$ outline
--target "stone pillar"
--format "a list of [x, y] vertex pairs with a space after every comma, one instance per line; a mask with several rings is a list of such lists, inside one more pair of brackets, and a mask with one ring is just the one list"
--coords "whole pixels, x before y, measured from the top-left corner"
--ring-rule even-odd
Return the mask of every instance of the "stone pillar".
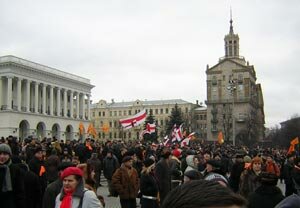
[[50, 101], [49, 99], [50, 103], [49, 106], [50, 104], [50, 115], [53, 116], [53, 98], [54, 100], [53, 91], [53, 86], [50, 86]]
[[26, 99], [25, 97], [26, 101], [26, 112], [30, 112], [30, 80], [26, 80]]
[[73, 118], [73, 114], [74, 110], [73, 105], [73, 91], [70, 91], [70, 117]]
[[80, 113], [79, 108], [80, 104], [79, 106], [80, 97], [79, 94], [80, 96], [79, 92], [76, 92], [76, 117], [78, 120], [80, 116], [79, 115], [79, 111]]
[[39, 92], [38, 94], [39, 83], [37, 82], [35, 82], [35, 102], [34, 107], [35, 111], [33, 112], [38, 113], [38, 102]]
[[85, 97], [83, 93], [82, 96], [82, 101], [81, 99], [82, 103], [82, 107], [81, 105], [82, 109], [82, 119], [85, 120]]
[[8, 76], [7, 79], [8, 79], [7, 82], [7, 98], [6, 102], [7, 108], [5, 109], [10, 110], [12, 109], [12, 78], [13, 78], [12, 76]]
[[20, 111], [21, 111], [21, 106], [22, 92], [22, 88], [21, 90], [22, 84], [22, 78], [18, 78], [17, 85], [17, 110]]
[[60, 113], [61, 110], [60, 105], [60, 96], [61, 98], [60, 93], [60, 88], [57, 88], [57, 105], [56, 103], [57, 107], [57, 116], [61, 116]]
[[64, 111], [64, 117], [67, 117], [67, 91], [68, 90], [64, 89], [64, 103], [63, 107]]
[[0, 77], [0, 110], [1, 110], [3, 103], [3, 83], [1, 75]]
[[47, 84], [43, 83], [42, 94], [42, 114], [46, 114], [47, 107], [46, 104], [46, 95], [47, 97], [46, 92], [46, 85]]
[[87, 119], [90, 120], [90, 96], [91, 95], [87, 94]]

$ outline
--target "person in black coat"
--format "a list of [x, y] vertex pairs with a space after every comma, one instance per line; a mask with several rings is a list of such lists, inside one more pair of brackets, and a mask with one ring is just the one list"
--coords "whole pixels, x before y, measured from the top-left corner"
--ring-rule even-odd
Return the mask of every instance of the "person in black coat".
[[[45, 191], [43, 198], [42, 204], [42, 208], [54, 208], [55, 206], [55, 201], [57, 196], [60, 192], [62, 187], [63, 187], [63, 183], [59, 176], [56, 180], [48, 185]], [[62, 171], [68, 167], [73, 167], [74, 165], [70, 162], [62, 162], [58, 167], [58, 175], [60, 175]]]
[[254, 193], [250, 194], [249, 197], [249, 204], [248, 208], [272, 208], [274, 207], [280, 202], [284, 199], [284, 197], [281, 191], [277, 186], [278, 178], [275, 174], [271, 173], [264, 172], [260, 174], [259, 179], [262, 185], [257, 188]]
[[166, 147], [162, 150], [161, 154], [161, 158], [160, 161], [156, 164], [155, 173], [156, 178], [157, 176], [159, 186], [160, 198], [161, 204], [167, 195], [171, 190], [171, 172], [170, 159], [171, 151], [167, 148]]
[[1, 207], [10, 208], [24, 208], [25, 202], [25, 196], [23, 179], [22, 174], [20, 169], [17, 164], [12, 164], [11, 160], [12, 152], [10, 147], [6, 144], [0, 144], [0, 199]]
[[141, 174], [140, 186], [141, 198], [141, 208], [157, 208], [159, 207], [158, 188], [158, 182], [154, 174], [154, 170], [155, 164], [154, 160], [150, 159], [146, 159], [144, 162], [144, 166], [142, 171]]

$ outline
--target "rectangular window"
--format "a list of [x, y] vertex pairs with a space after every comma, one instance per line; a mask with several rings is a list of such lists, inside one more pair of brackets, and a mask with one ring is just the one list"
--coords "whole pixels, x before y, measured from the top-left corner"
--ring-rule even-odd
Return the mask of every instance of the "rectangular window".
[[119, 111], [119, 116], [122, 116], [122, 111]]
[[163, 126], [163, 120], [161, 120], [160, 123], [161, 126]]
[[123, 112], [124, 117], [125, 116], [127, 115], [127, 111], [125, 109]]
[[163, 109], [160, 109], [160, 114], [163, 114]]
[[117, 111], [114, 111], [114, 116], [117, 116]]
[[112, 132], [109, 133], [109, 137], [111, 140], [112, 136]]
[[109, 125], [110, 129], [112, 126], [112, 122], [110, 120]]
[[104, 117], [105, 116], [105, 112], [102, 112], [102, 116]]
[[110, 111], [110, 116], [112, 116], [112, 113], [114, 112]]
[[129, 110], [128, 113], [128, 115], [131, 115], [131, 110]]
[[169, 113], [169, 109], [167, 107], [165, 110], [166, 114], [168, 114]]
[[116, 129], [117, 125], [117, 121], [114, 121], [114, 126]]
[[186, 106], [185, 110], [187, 114], [188, 112], [188, 108]]
[[100, 113], [99, 111], [98, 116], [101, 117], [101, 112]]
[[92, 116], [95, 117], [95, 112], [94, 113], [93, 111]]
[[158, 109], [155, 109], [155, 114], [158, 114]]

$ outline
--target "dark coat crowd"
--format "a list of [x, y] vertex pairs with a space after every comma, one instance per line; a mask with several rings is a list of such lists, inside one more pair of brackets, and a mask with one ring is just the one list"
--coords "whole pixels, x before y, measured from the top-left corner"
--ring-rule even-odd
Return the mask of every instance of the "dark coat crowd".
[[[189, 146], [181, 146], [177, 144], [169, 146], [153, 143], [113, 141], [101, 142], [90, 139], [82, 141], [59, 141], [54, 138], [44, 139], [40, 141], [35, 138], [27, 138], [23, 142], [13, 137], [1, 138], [0, 151], [0, 197], [1, 207], [10, 208], [56, 208], [56, 201], [63, 185], [60, 174], [63, 170], [74, 165], [83, 171], [84, 183], [85, 188], [94, 191], [104, 208], [105, 204], [103, 196], [97, 194], [97, 188], [102, 185], [100, 180], [102, 173], [107, 181], [109, 193], [108, 197], [119, 197], [121, 208], [133, 208], [137, 206], [136, 199], [140, 198], [141, 208], [151, 208], [168, 207], [171, 200], [179, 200], [170, 193], [184, 194], [185, 186], [192, 185], [198, 186], [195, 181], [209, 181], [235, 195], [237, 204], [244, 202], [245, 207], [266, 208], [277, 207], [281, 204], [286, 204], [290, 201], [297, 200], [300, 193], [300, 161], [295, 152], [287, 154], [286, 150], [271, 148], [258, 148], [237, 147], [225, 144], [193, 143]], [[277, 187], [278, 183], [285, 183], [285, 194]], [[199, 182], [201, 186], [210, 186], [205, 182]]]

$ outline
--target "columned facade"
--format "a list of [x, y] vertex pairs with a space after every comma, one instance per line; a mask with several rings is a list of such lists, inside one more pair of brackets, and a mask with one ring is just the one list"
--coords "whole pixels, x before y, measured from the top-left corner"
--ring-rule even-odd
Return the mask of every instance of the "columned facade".
[[[85, 116], [85, 111], [90, 112], [90, 96], [85, 100], [85, 95], [90, 95], [90, 91], [93, 87], [88, 79], [67, 73], [12, 56], [0, 57], [0, 114], [8, 116], [8, 119], [16, 119], [10, 122], [3, 117], [0, 123], [0, 136], [7, 136], [11, 135], [19, 137], [20, 128], [22, 128], [22, 136], [35, 136], [38, 131], [41, 136], [52, 136], [51, 132], [55, 130], [55, 134], [61, 138], [67, 135], [78, 135], [78, 127], [81, 121], [88, 126], [89, 116]], [[25, 119], [28, 117], [32, 120], [39, 119], [41, 121], [33, 125]], [[60, 133], [56, 131], [60, 128]], [[47, 121], [53, 121], [53, 125], [52, 123]], [[23, 128], [31, 128], [26, 130]], [[75, 131], [70, 133], [70, 130]], [[74, 94], [76, 98], [74, 101]], [[76, 106], [73, 105], [75, 101]]]

